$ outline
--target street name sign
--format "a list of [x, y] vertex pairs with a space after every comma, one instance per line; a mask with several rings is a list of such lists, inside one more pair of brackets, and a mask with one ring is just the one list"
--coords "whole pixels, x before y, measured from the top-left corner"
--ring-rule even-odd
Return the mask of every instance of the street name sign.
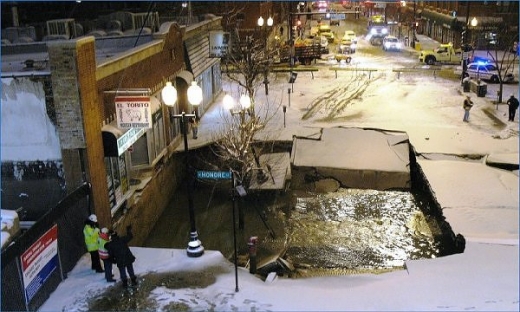
[[197, 171], [197, 178], [202, 179], [212, 179], [216, 180], [225, 179], [231, 179], [232, 176], [230, 171]]

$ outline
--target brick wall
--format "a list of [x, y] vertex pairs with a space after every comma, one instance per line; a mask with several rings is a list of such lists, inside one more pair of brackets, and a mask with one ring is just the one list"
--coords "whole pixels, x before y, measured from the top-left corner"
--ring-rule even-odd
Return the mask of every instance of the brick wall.
[[[48, 46], [51, 75], [60, 140], [63, 152], [63, 161], [67, 186], [69, 190], [73, 189], [82, 184], [84, 177], [92, 184], [92, 197], [95, 211], [101, 224], [109, 224], [111, 220], [106, 177], [100, 119], [102, 115], [98, 103], [96, 76], [95, 43], [93, 37], [85, 37], [77, 40], [50, 42]], [[86, 163], [85, 167], [81, 167], [81, 163]], [[86, 177], [82, 176], [84, 170]]]

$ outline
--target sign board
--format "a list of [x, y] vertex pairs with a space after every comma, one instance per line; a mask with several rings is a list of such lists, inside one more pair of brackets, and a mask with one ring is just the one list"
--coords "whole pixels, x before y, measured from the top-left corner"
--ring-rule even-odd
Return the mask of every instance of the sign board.
[[118, 153], [119, 157], [121, 155], [135, 143], [141, 136], [145, 134], [146, 130], [145, 128], [132, 128], [127, 131], [120, 137], [117, 139]]
[[145, 128], [147, 129], [152, 128], [152, 114], [150, 96], [116, 96], [115, 100], [117, 125], [118, 127], [123, 129], [132, 128]]
[[213, 179], [217, 180], [224, 179], [231, 179], [232, 175], [230, 171], [197, 171], [197, 178], [202, 179]]
[[210, 58], [217, 58], [224, 57], [227, 53], [230, 42], [230, 33], [222, 31], [209, 31], [209, 42], [210, 46], [209, 55]]
[[27, 305], [30, 301], [58, 266], [58, 254], [57, 231], [57, 225], [55, 225], [50, 229], [27, 249], [21, 256], [21, 263], [25, 295]]
[[345, 13], [330, 13], [330, 19], [333, 20], [345, 20], [346, 18], [346, 17]]

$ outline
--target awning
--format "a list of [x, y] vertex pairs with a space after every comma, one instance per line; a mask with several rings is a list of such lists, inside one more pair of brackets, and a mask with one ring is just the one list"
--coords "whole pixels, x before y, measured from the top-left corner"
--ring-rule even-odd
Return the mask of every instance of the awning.
[[457, 23], [457, 18], [450, 15], [440, 13], [433, 11], [427, 10], [423, 10], [421, 14], [421, 18], [435, 21], [437, 24], [441, 24], [443, 26], [447, 28], [456, 28], [458, 24]]
[[[139, 128], [121, 129], [116, 127], [116, 123], [115, 121], [110, 124], [102, 126], [102, 136], [104, 152], [104, 157], [118, 157], [121, 155], [144, 134], [150, 129], [144, 128]], [[152, 115], [160, 109], [160, 101], [154, 96], [150, 96]]]
[[182, 70], [176, 74], [176, 78], [182, 78], [189, 86], [193, 80], [193, 73], [190, 72], [185, 70]]
[[104, 157], [119, 157], [117, 141], [123, 134], [123, 130], [111, 125], [105, 125], [102, 129], [102, 133], [104, 153]]
[[204, 33], [185, 40], [184, 43], [186, 53], [185, 55], [186, 59], [187, 69], [191, 71], [195, 77], [199, 77], [205, 70], [220, 62], [220, 58], [210, 58], [209, 36], [205, 33]]
[[[476, 17], [476, 18], [478, 22], [477, 26], [473, 27], [474, 26], [470, 26], [468, 27], [472, 30], [482, 31], [489, 30], [497, 30], [503, 27], [503, 18], [501, 17], [479, 16]], [[466, 22], [466, 17], [464, 16], [460, 16], [457, 18], [458, 22], [461, 26], [463, 28]], [[467, 22], [471, 22], [471, 18], [470, 20]]]

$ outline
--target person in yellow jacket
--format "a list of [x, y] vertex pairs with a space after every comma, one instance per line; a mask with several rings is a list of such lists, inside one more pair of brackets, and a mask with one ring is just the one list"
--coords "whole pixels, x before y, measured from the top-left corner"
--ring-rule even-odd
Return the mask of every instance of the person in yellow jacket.
[[85, 225], [83, 231], [86, 247], [91, 257], [92, 266], [90, 267], [98, 273], [104, 272], [103, 267], [102, 269], [101, 262], [99, 257], [98, 248], [99, 226], [97, 222], [97, 217], [95, 214], [91, 214], [85, 222]]
[[108, 283], [109, 282], [115, 282], [117, 281], [113, 278], [112, 269], [112, 262], [109, 256], [109, 254], [106, 248], [105, 249], [105, 244], [110, 241], [110, 237], [109, 230], [105, 227], [103, 228], [102, 228], [98, 238], [98, 249], [99, 257], [103, 263], [104, 268], [105, 272], [105, 277]]

